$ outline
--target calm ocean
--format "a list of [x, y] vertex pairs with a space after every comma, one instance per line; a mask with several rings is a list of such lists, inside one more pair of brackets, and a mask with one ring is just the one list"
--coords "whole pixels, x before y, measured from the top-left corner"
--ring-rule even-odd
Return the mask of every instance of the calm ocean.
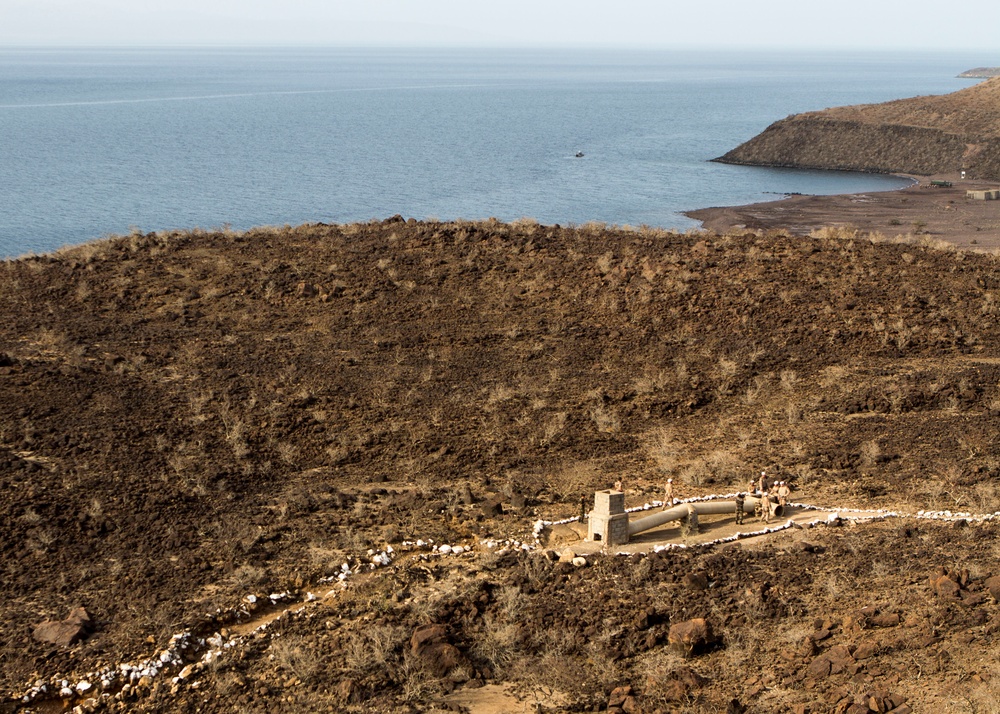
[[421, 218], [535, 218], [545, 223], [582, 223], [590, 220], [686, 229], [698, 225], [678, 212], [706, 206], [742, 204], [789, 192], [822, 193], [886, 190], [902, 185], [892, 177], [724, 166], [708, 162], [788, 114], [832, 106], [948, 92], [970, 85], [955, 74], [983, 62], [980, 56], [917, 54], [675, 52], [483, 50], [237, 49], [116, 50], [0, 49], [0, 257], [46, 251], [113, 233], [179, 228], [349, 222], [399, 214]]

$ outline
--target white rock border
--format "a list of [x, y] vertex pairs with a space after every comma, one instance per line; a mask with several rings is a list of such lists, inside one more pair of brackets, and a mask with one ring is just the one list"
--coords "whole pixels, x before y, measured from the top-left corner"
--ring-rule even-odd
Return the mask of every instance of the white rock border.
[[[200, 684], [191, 678], [228, 650], [259, 634], [286, 615], [287, 610], [244, 635], [226, 638], [218, 631], [206, 638], [195, 638], [190, 631], [175, 634], [167, 647], [150, 658], [133, 663], [124, 663], [84, 674], [75, 684], [57, 674], [47, 680], [37, 679], [20, 697], [21, 704], [29, 704], [43, 697], [55, 695], [70, 699], [90, 693], [88, 700], [103, 702], [121, 698], [169, 670], [180, 669], [171, 681], [175, 685], [187, 683], [194, 689]], [[837, 522], [866, 523], [893, 518], [908, 518], [954, 522], [984, 523], [1000, 520], [1000, 511], [989, 514], [963, 512], [919, 510], [915, 515], [882, 509], [833, 508], [793, 502], [788, 506], [804, 510], [829, 511], [829, 517], [806, 522], [804, 526], [809, 527]], [[336, 575], [320, 579], [320, 584], [339, 583], [342, 589], [347, 587], [347, 580], [353, 576], [392, 564], [401, 554], [388, 544], [384, 550], [369, 549], [365, 556], [348, 558]], [[540, 538], [546, 528], [581, 521], [579, 516], [553, 521], [539, 519], [534, 522], [530, 539], [488, 539], [479, 543], [489, 550], [499, 549], [500, 554], [514, 551], [529, 552], [541, 547]], [[653, 546], [652, 553], [707, 548], [785, 530], [798, 525], [789, 520], [783, 524], [695, 544], [671, 543]], [[422, 561], [431, 557], [472, 555], [472, 545], [435, 544], [433, 539], [413, 541], [404, 541], [400, 546], [407, 552], [427, 550], [418, 556]], [[230, 616], [249, 619], [259, 603], [279, 604], [293, 599], [288, 591], [266, 595], [247, 594], [240, 605], [225, 612], [220, 609], [208, 617]], [[732, 499], [737, 493], [674, 499], [676, 504]], [[664, 502], [656, 500], [625, 510], [631, 513], [663, 507]], [[200, 660], [184, 666], [184, 657], [191, 650], [201, 653]], [[303, 599], [305, 605], [321, 598], [308, 591]], [[631, 556], [636, 554], [620, 550], [615, 555]], [[876, 514], [871, 516], [851, 516], [860, 512]], [[325, 597], [335, 596], [338, 590], [329, 590]], [[84, 708], [77, 706], [71, 711], [82, 714]], [[96, 687], [101, 690], [99, 694], [91, 691]]]

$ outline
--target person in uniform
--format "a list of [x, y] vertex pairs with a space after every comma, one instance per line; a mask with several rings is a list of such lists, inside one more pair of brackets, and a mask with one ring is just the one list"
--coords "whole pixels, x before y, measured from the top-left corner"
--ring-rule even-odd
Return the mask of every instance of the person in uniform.
[[745, 494], [741, 492], [736, 495], [735, 504], [735, 513], [736, 525], [743, 525], [744, 516]]
[[666, 483], [664, 497], [664, 510], [670, 508], [674, 502], [674, 498], [672, 478], [668, 478]]
[[758, 480], [757, 487], [757, 491], [762, 494], [766, 492], [766, 472], [762, 471]]

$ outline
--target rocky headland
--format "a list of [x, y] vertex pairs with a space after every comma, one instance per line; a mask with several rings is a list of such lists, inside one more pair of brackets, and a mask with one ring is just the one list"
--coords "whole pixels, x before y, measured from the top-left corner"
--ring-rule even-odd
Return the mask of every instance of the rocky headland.
[[722, 162], [737, 164], [923, 175], [952, 174], [964, 170], [970, 179], [1000, 180], [1000, 78], [992, 78], [968, 88], [945, 95], [919, 97], [877, 104], [840, 107], [794, 115], [774, 123], [763, 132], [718, 159]]
[[1000, 67], [979, 67], [962, 72], [957, 76], [961, 78], [990, 78], [1000, 76]]

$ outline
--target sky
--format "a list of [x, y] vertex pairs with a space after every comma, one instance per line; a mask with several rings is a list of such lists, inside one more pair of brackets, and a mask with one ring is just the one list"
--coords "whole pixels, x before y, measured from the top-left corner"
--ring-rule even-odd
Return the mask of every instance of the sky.
[[885, 49], [992, 50], [1000, 65], [1000, 1], [971, 0], [961, 3], [929, 0], [837, 0], [833, 2], [796, 0], [504, 0], [495, 3], [482, 0], [249, 0], [0, 0], [0, 47], [41, 46], [197, 46], [268, 45], [377, 46], [529, 46], [533, 47], [592, 46], [652, 48]]

